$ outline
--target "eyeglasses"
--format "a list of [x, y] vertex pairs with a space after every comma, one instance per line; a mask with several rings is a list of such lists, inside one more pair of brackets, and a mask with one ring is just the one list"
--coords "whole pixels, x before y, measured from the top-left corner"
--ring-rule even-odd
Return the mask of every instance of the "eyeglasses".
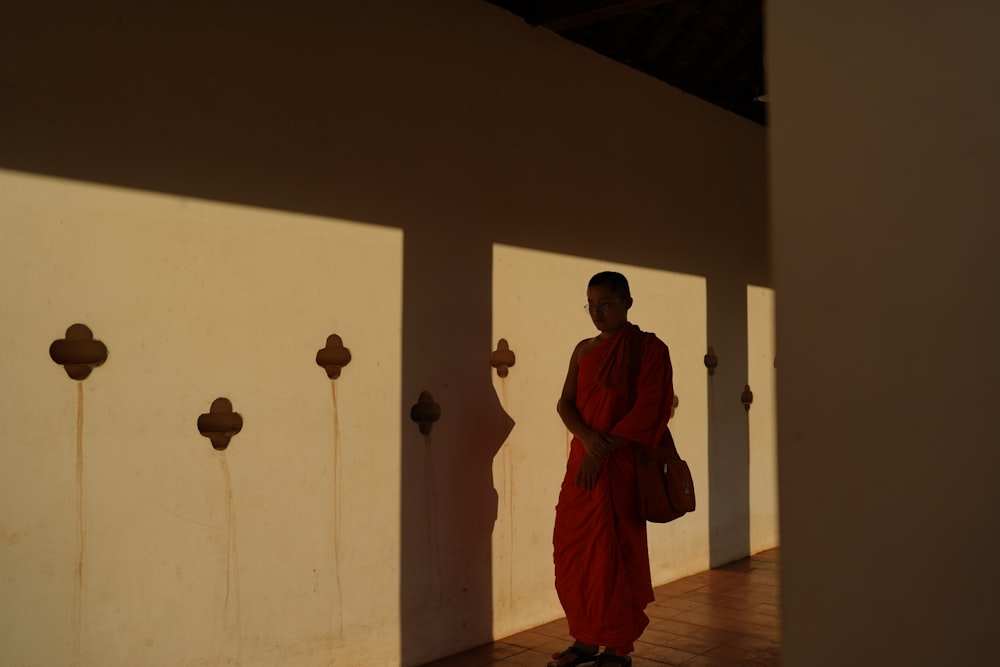
[[622, 302], [621, 298], [610, 302], [602, 302], [594, 304], [587, 304], [583, 306], [584, 310], [591, 314], [598, 313], [605, 313], [613, 304]]

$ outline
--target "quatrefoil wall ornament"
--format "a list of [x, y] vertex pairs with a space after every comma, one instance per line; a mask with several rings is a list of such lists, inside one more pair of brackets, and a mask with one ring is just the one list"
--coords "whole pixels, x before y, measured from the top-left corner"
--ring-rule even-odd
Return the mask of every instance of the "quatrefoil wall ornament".
[[231, 400], [221, 397], [212, 402], [209, 413], [201, 414], [196, 422], [200, 434], [209, 438], [214, 449], [222, 451], [227, 448], [232, 437], [240, 432], [243, 425], [241, 414], [233, 412]]
[[94, 339], [93, 333], [86, 325], [78, 323], [72, 325], [67, 329], [65, 338], [54, 341], [50, 346], [49, 353], [54, 362], [62, 366], [70, 378], [81, 381], [88, 377], [94, 368], [101, 365], [106, 361], [108, 354], [107, 348], [103, 342]]
[[509, 370], [515, 363], [516, 359], [514, 353], [510, 349], [507, 339], [501, 338], [498, 342], [497, 349], [492, 352], [490, 356], [490, 365], [496, 369], [499, 377], [503, 378], [507, 377]]
[[707, 353], [704, 357], [704, 363], [710, 376], [714, 375], [715, 370], [718, 365], [718, 358], [713, 347], [709, 346]]
[[316, 363], [325, 369], [330, 379], [337, 379], [340, 375], [342, 368], [350, 363], [352, 357], [349, 349], [344, 346], [341, 337], [335, 334], [331, 334], [327, 339], [326, 346], [317, 351], [316, 356]]
[[416, 404], [411, 407], [411, 420], [418, 424], [420, 432], [425, 436], [430, 434], [433, 424], [440, 419], [441, 413], [441, 408], [434, 400], [432, 395], [427, 391], [422, 391]]

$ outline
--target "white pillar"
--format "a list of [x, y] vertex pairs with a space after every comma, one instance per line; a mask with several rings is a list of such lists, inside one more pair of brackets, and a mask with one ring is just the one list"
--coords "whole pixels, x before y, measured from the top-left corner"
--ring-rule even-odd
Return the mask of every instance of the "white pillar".
[[1000, 379], [1000, 204], [1000, 66], [1000, 5], [988, 2], [863, 2], [776, 0], [767, 4], [774, 271], [776, 291], [784, 655], [786, 666], [994, 664], [997, 596], [1000, 591], [1000, 436], [995, 395]]

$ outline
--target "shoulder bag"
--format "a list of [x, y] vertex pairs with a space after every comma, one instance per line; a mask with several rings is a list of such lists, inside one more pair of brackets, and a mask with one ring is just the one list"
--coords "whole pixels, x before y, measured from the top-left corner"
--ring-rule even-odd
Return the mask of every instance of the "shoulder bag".
[[695, 510], [696, 505], [693, 481], [688, 465], [679, 455], [668, 427], [659, 443], [653, 448], [634, 442], [640, 511], [648, 522], [667, 523]]

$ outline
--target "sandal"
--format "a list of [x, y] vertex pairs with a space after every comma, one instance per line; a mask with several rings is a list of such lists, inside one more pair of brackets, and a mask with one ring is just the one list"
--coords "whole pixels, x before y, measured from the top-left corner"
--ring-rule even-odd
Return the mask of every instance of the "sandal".
[[603, 665], [620, 665], [624, 667], [631, 667], [632, 660], [630, 655], [624, 655], [610, 654], [606, 652], [597, 656], [596, 667], [599, 667]]
[[[576, 667], [576, 666], [594, 662], [599, 659], [598, 648], [596, 648], [590, 653], [585, 649], [575, 645], [572, 645], [563, 651], [552, 654], [553, 660], [548, 663], [546, 667]], [[569, 662], [560, 662], [567, 657], [573, 657], [573, 660]]]

